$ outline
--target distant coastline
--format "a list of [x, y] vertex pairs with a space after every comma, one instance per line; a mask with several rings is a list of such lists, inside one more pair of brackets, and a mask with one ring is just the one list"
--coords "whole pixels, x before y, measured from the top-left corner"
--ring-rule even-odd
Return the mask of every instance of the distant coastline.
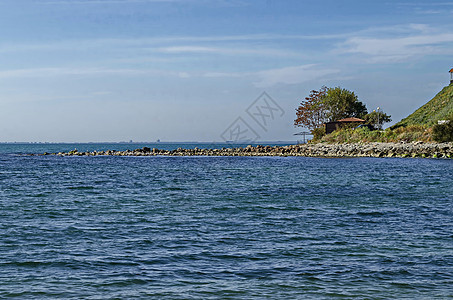
[[323, 143], [290, 145], [284, 146], [262, 146], [262, 145], [232, 148], [211, 149], [207, 148], [200, 148], [188, 149], [180, 148], [173, 150], [167, 150], [145, 147], [139, 149], [119, 151], [112, 150], [102, 151], [80, 152], [76, 149], [68, 152], [48, 153], [40, 154], [44, 155], [73, 156], [292, 156], [315, 157], [409, 157], [432, 158], [453, 158], [453, 143], [448, 143], [401, 142], [397, 143], [362, 143], [340, 144], [327, 144]]

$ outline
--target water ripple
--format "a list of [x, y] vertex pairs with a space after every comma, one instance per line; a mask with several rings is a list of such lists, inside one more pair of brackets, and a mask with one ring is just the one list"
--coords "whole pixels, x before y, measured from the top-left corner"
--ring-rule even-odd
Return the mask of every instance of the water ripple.
[[453, 164], [447, 160], [279, 158], [239, 157], [148, 157], [144, 158], [120, 157], [33, 157], [0, 155], [0, 252], [0, 298], [35, 299], [120, 299], [127, 298], [148, 299], [289, 298], [308, 299], [357, 298], [361, 299], [418, 298], [430, 299], [452, 297], [453, 273], [453, 198]]

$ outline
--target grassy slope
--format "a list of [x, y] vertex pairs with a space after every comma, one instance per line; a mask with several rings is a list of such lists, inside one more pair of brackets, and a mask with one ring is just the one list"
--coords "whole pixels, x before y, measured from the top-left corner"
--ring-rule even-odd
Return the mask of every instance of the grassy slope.
[[347, 128], [334, 131], [334, 132], [321, 138], [321, 139], [313, 142], [340, 143], [353, 143], [386, 142], [398, 142], [402, 141], [409, 142], [421, 141], [428, 142], [432, 142], [432, 129], [427, 126], [417, 125], [411, 125], [406, 127], [400, 127], [394, 130], [388, 129], [382, 131], [378, 130], [370, 131], [368, 128], [348, 129]]
[[446, 119], [453, 114], [453, 84], [451, 84], [443, 88], [434, 98], [424, 105], [418, 109], [413, 113], [393, 126], [395, 128], [400, 126], [417, 125], [428, 125], [430, 126], [436, 124], [438, 120], [442, 120]]

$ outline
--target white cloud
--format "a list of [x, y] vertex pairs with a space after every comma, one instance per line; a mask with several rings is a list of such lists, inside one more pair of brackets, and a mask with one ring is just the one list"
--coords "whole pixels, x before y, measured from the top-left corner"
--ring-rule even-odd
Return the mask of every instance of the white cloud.
[[171, 53], [204, 53], [215, 52], [219, 51], [215, 48], [208, 47], [194, 46], [172, 46], [174, 47], [169, 47], [159, 48], [156, 50], [160, 52]]
[[95, 91], [97, 92], [93, 92], [92, 95], [95, 96], [103, 96], [110, 95], [114, 94], [110, 91]]
[[256, 87], [265, 88], [280, 84], [297, 84], [316, 79], [325, 76], [338, 73], [341, 71], [337, 69], [324, 68], [314, 64], [309, 64], [307, 65], [291, 66], [287, 67], [270, 69], [256, 72], [242, 72], [244, 73], [236, 72], [227, 73], [221, 72], [212, 72], [206, 73], [202, 76], [213, 78], [219, 77], [232, 78], [247, 78], [251, 80]]
[[60, 0], [58, 1], [46, 1], [38, 2], [38, 4], [51, 5], [78, 5], [82, 4], [84, 5], [105, 4], [122, 4], [143, 3], [165, 2], [177, 2], [188, 1], [186, 0]]
[[191, 76], [189, 73], [185, 72], [179, 72], [178, 75], [179, 78], [190, 78]]
[[391, 62], [407, 60], [408, 58], [437, 54], [451, 54], [450, 48], [453, 41], [453, 32], [436, 32], [431, 28], [425, 25], [419, 24], [412, 24], [407, 27], [408, 31], [401, 37], [401, 30], [394, 36], [390, 37], [360, 36], [351, 37], [339, 45], [339, 52], [349, 54], [359, 54], [364, 55], [368, 62], [376, 63], [379, 62]]
[[213, 78], [224, 77], [229, 78], [236, 78], [250, 76], [255, 73], [243, 72], [208, 72], [203, 74], [203, 77]]
[[403, 6], [422, 7], [443, 6], [453, 6], [453, 2], [415, 2], [410, 3], [412, 2], [401, 3], [401, 2], [399, 3], [393, 3], [396, 5]]
[[445, 12], [446, 11], [440, 10], [434, 10], [430, 9], [428, 10], [417, 10], [416, 13], [419, 14], [426, 15], [430, 15], [441, 14]]
[[[18, 43], [10, 44], [6, 43], [0, 44], [0, 53], [28, 51], [58, 51], [62, 50], [79, 51], [100, 48], [107, 48], [114, 49], [129, 48], [138, 49], [136, 48], [150, 49], [150, 47], [160, 46], [160, 50], [169, 52], [196, 51], [219, 51], [214, 47], [204, 46], [200, 46], [199, 43], [228, 42], [270, 41], [295, 40], [315, 40], [338, 39], [343, 39], [351, 36], [351, 34], [325, 35], [290, 35], [268, 34], [253, 34], [251, 35], [235, 35], [213, 36], [171, 36], [151, 37], [127, 39], [121, 38], [106, 38], [75, 40], [51, 41], [40, 43], [30, 44]], [[173, 45], [180, 42], [191, 43], [197, 43], [196, 45]], [[270, 52], [279, 50], [269, 49]], [[229, 48], [231, 51], [235, 48]]]
[[331, 74], [339, 73], [341, 70], [323, 68], [313, 64], [308, 65], [294, 66], [281, 68], [262, 71], [256, 73], [259, 80], [255, 82], [255, 86], [262, 88], [272, 86], [278, 84], [297, 84], [315, 79]]
[[36, 78], [47, 77], [79, 75], [89, 75], [93, 76], [100, 75], [121, 75], [130, 76], [146, 74], [167, 75], [174, 75], [175, 73], [167, 71], [154, 70], [132, 69], [119, 69], [97, 68], [66, 68], [64, 67], [60, 68], [36, 68], [22, 69], [4, 70], [0, 70], [0, 79], [15, 78]]
[[300, 54], [289, 51], [265, 48], [257, 48], [255, 49], [247, 48], [213, 47], [197, 46], [192, 46], [179, 46], [163, 47], [155, 49], [159, 52], [173, 54], [185, 54], [189, 53], [196, 54], [205, 54], [228, 55], [249, 55], [272, 56], [300, 56]]

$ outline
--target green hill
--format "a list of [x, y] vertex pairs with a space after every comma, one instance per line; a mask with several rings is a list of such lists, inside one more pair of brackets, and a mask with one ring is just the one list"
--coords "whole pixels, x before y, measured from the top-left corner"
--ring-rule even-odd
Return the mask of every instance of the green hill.
[[453, 116], [453, 84], [451, 84], [443, 88], [434, 98], [424, 105], [418, 109], [413, 113], [396, 124], [391, 127], [395, 128], [403, 126], [414, 125], [428, 125], [430, 126], [436, 124], [438, 120], [443, 120], [449, 117]]

